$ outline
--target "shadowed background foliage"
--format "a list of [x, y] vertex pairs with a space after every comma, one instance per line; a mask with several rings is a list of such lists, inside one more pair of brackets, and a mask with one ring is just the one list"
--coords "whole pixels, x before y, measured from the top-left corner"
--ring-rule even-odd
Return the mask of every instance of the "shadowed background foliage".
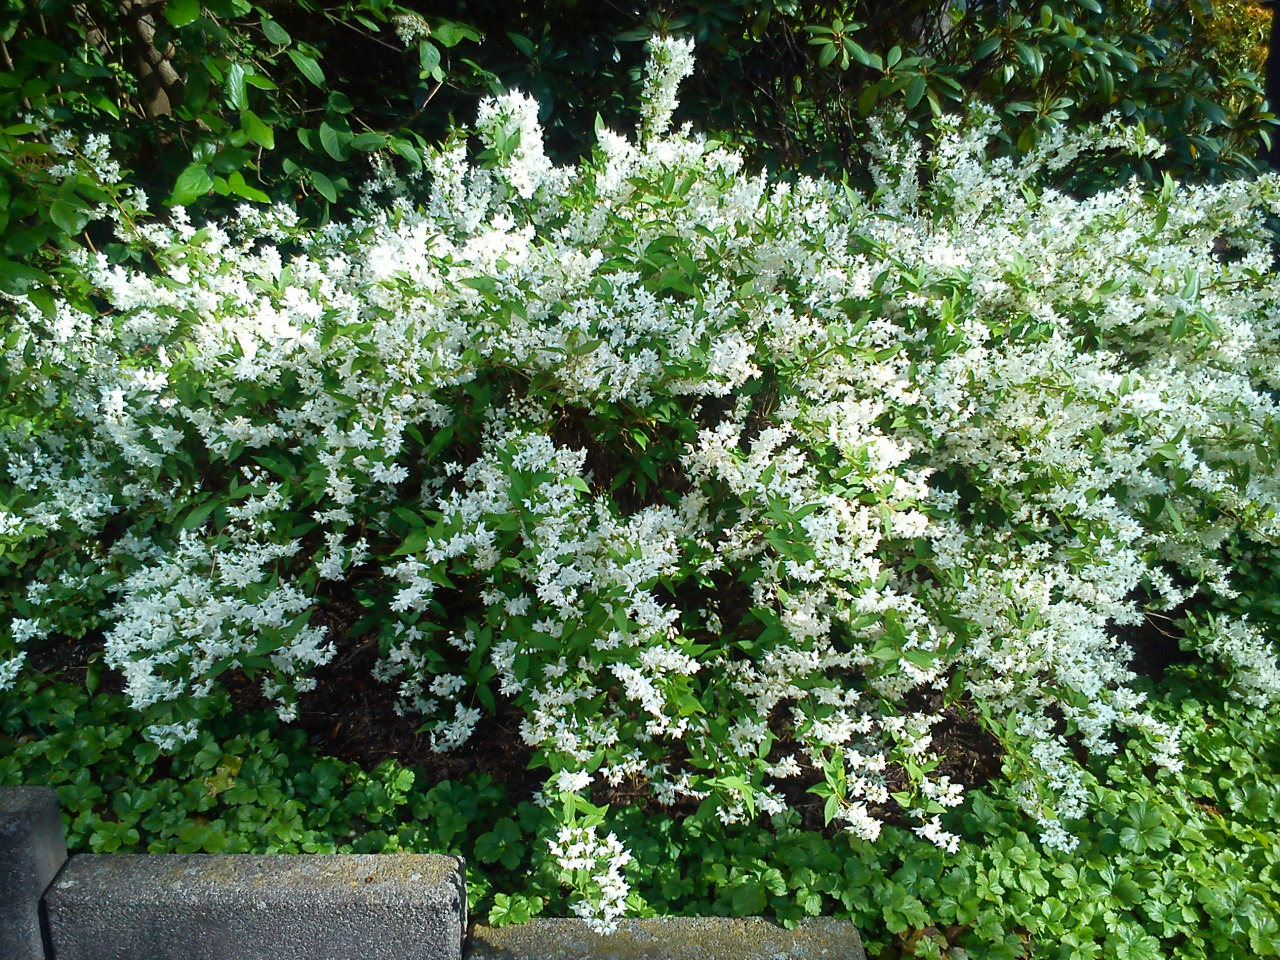
[[423, 149], [472, 116], [479, 97], [515, 86], [537, 97], [553, 155], [568, 160], [591, 145], [596, 116], [623, 130], [631, 127], [645, 40], [654, 33], [690, 35], [697, 43], [698, 70], [683, 90], [680, 117], [734, 140], [761, 166], [860, 177], [858, 146], [872, 111], [900, 112], [908, 126], [927, 132], [935, 116], [978, 98], [996, 107], [1011, 153], [1062, 126], [1078, 126], [1117, 111], [1169, 145], [1160, 161], [1108, 158], [1064, 172], [1065, 185], [1085, 192], [1116, 178], [1174, 176], [1213, 180], [1255, 169], [1258, 147], [1272, 126], [1261, 93], [1269, 12], [1243, 0], [933, 0], [818, 2], [811, 0], [456, 0], [452, 2], [336, 0], [8, 0], [0, 13], [0, 115], [9, 120], [0, 148], [0, 201], [7, 227], [0, 284], [22, 283], [34, 252], [80, 232], [92, 190], [53, 184], [41, 176], [42, 150], [21, 120], [33, 115], [68, 129], [108, 133], [114, 155], [155, 197], [213, 212], [244, 200], [284, 200], [314, 218], [351, 206], [369, 154], [390, 156], [403, 174], [417, 169]]

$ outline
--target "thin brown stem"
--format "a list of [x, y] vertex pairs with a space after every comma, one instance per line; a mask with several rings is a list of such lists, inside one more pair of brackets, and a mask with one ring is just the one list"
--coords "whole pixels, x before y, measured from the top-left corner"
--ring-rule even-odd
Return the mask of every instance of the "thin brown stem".
[[333, 22], [337, 23], [358, 34], [363, 37], [399, 54], [405, 53], [404, 49], [381, 39], [366, 31], [360, 29], [342, 19], [334, 18]]
[[[0, 62], [7, 73], [14, 73], [14, 65], [9, 53], [5, 42], [0, 39]], [[31, 109], [31, 104], [28, 98], [24, 95], [22, 98], [22, 103], [25, 108]]]

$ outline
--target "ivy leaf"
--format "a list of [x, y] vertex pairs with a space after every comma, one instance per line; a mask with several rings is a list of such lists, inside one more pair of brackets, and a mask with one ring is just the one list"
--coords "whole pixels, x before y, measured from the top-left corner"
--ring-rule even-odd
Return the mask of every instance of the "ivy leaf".
[[733, 888], [730, 894], [731, 909], [734, 916], [754, 916], [763, 913], [768, 904], [766, 891], [756, 882], [753, 881]]
[[494, 895], [494, 903], [488, 915], [488, 923], [496, 928], [514, 924], [528, 923], [535, 911], [531, 907], [531, 900], [521, 895], [509, 896], [503, 893], [499, 893]]
[[476, 858], [483, 863], [491, 863], [501, 860], [507, 865], [512, 853], [523, 853], [523, 846], [520, 842], [521, 832], [515, 821], [508, 817], [503, 817], [495, 825], [493, 830], [483, 834], [477, 838], [475, 849]]
[[477, 840], [475, 846], [475, 857], [481, 863], [494, 863], [502, 856], [502, 843], [492, 831], [481, 835]]
[[1159, 810], [1151, 807], [1144, 802], [1136, 805], [1131, 809], [1129, 823], [1121, 829], [1119, 836], [1120, 845], [1126, 849], [1140, 854], [1152, 850], [1166, 849], [1171, 844], [1171, 833], [1162, 824], [1162, 818]]

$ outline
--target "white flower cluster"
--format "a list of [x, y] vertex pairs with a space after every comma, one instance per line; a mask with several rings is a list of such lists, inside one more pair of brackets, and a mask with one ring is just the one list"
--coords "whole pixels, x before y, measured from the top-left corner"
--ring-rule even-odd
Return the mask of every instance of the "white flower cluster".
[[601, 934], [614, 933], [621, 917], [625, 915], [625, 904], [630, 888], [623, 874], [624, 867], [631, 861], [631, 856], [612, 833], [602, 838], [597, 835], [595, 826], [562, 827], [556, 837], [548, 841], [552, 856], [570, 883], [582, 896], [571, 906], [576, 915], [584, 917], [593, 931]]
[[545, 185], [562, 186], [565, 180], [564, 172], [555, 168], [545, 154], [542, 132], [538, 119], [538, 103], [534, 98], [518, 93], [511, 93], [496, 99], [485, 99], [480, 106], [477, 119], [477, 132], [485, 146], [499, 156], [501, 161], [496, 170], [498, 178], [508, 184], [519, 198], [530, 200], [537, 190]]
[[422, 16], [410, 11], [396, 13], [391, 18], [397, 37], [404, 46], [410, 47], [419, 40], [428, 38], [431, 33], [430, 25]]
[[[399, 686], [403, 709], [423, 714], [438, 750], [464, 744], [488, 711], [519, 710], [521, 738], [551, 765], [562, 793], [627, 782], [666, 804], [697, 798], [727, 823], [785, 809], [783, 780], [829, 778], [832, 820], [868, 842], [877, 838], [895, 777], [910, 770], [906, 811], [922, 837], [954, 850], [944, 816], [964, 798], [934, 740], [944, 698], [961, 702], [1027, 771], [1021, 794], [1047, 845], [1071, 845], [1063, 820], [1085, 815], [1090, 797], [1075, 752], [1114, 753], [1119, 731], [1141, 731], [1162, 766], [1178, 767], [1176, 731], [1154, 721], [1134, 689], [1121, 629], [1192, 599], [1211, 608], [1233, 598], [1232, 546], [1273, 557], [1280, 534], [1280, 290], [1263, 217], [1280, 209], [1277, 178], [1148, 192], [1131, 183], [1083, 200], [1037, 186], [1037, 171], [1091, 142], [1062, 141], [1020, 163], [986, 158], [987, 123], [956, 124], [929, 153], [884, 127], [871, 200], [832, 181], [747, 176], [738, 155], [669, 127], [675, 86], [692, 62], [687, 43], [656, 44], [638, 143], [604, 130], [595, 157], [573, 168], [546, 159], [534, 102], [517, 94], [484, 103], [479, 117], [486, 162], [470, 163], [461, 137], [432, 157], [420, 207], [401, 198], [361, 220], [304, 230], [287, 210], [247, 210], [231, 222], [120, 227], [154, 270], [85, 255], [81, 270], [106, 309], [65, 296], [13, 303], [3, 349], [12, 388], [0, 431], [0, 535], [67, 546], [17, 571], [34, 588], [54, 579], [88, 536], [104, 540], [76, 574], [107, 585], [108, 654], [138, 705], [152, 710], [207, 692], [224, 669], [260, 670], [285, 716], [332, 648], [311, 618], [322, 598], [345, 586], [366, 607], [383, 648], [376, 676]], [[1224, 617], [1198, 643], [1255, 703], [1275, 701], [1274, 625]], [[607, 920], [625, 899], [621, 850], [587, 833], [560, 836], [553, 846], [565, 863], [591, 862]], [[44, 619], [10, 614], [0, 682], [12, 684], [26, 641], [51, 629]], [[194, 731], [189, 716], [156, 714], [153, 734], [169, 743]]]
[[[325, 640], [325, 629], [308, 625], [315, 599], [272, 572], [272, 568], [298, 553], [299, 543], [256, 542], [248, 533], [237, 533], [219, 550], [193, 532], [182, 532], [174, 552], [154, 558], [123, 579], [120, 600], [107, 614], [115, 623], [106, 633], [105, 663], [121, 671], [133, 706], [141, 710], [159, 703], [208, 696], [217, 677], [231, 665], [268, 657], [273, 674], [263, 682], [263, 693], [278, 703], [278, 713], [286, 722], [297, 718], [295, 694], [313, 689], [316, 681], [305, 674], [311, 668], [329, 661], [335, 650]], [[279, 490], [270, 488], [267, 497], [252, 497], [236, 513], [243, 519], [279, 505]], [[157, 724], [150, 731], [161, 743], [173, 743], [171, 725]]]
[[1206, 625], [1193, 632], [1193, 637], [1199, 641], [1202, 650], [1227, 667], [1237, 692], [1245, 702], [1258, 707], [1268, 707], [1280, 701], [1280, 669], [1273, 646], [1263, 634], [1244, 617], [1210, 618]]
[[647, 139], [660, 138], [670, 129], [671, 119], [678, 102], [678, 89], [682, 80], [692, 73], [695, 65], [692, 40], [664, 36], [650, 41], [650, 57], [644, 70], [644, 89], [641, 114], [642, 118], [641, 133]]
[[20, 650], [0, 664], [0, 691], [8, 689], [14, 685], [21, 672], [27, 655], [25, 650]]

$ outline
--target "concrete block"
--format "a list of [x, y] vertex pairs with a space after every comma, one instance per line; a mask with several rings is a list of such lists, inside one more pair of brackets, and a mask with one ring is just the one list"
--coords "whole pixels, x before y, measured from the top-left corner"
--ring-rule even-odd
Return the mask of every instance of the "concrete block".
[[77, 855], [67, 865], [44, 898], [54, 960], [460, 960], [466, 923], [464, 865], [460, 858], [431, 855], [108, 855]]
[[56, 791], [46, 787], [0, 787], [0, 960], [45, 960], [45, 950], [41, 930], [39, 907], [41, 896], [68, 856]]
[[467, 941], [466, 960], [866, 960], [858, 932], [850, 922], [828, 918], [812, 918], [791, 931], [762, 918], [665, 918], [622, 921], [615, 934], [599, 935], [592, 933], [581, 919], [535, 919], [528, 923], [498, 929], [481, 925], [474, 926]]

